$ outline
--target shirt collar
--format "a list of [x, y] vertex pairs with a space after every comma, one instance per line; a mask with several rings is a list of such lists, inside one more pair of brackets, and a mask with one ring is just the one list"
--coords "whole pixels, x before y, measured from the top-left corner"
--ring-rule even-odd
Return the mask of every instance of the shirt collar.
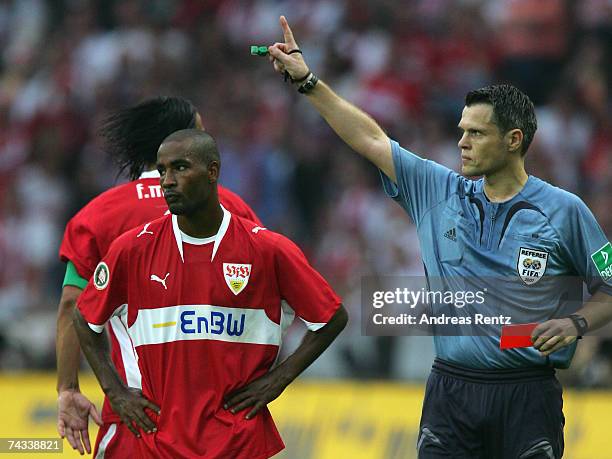
[[[214, 243], [211, 258], [211, 262], [213, 261], [220, 244], [228, 229], [231, 217], [231, 213], [221, 206], [223, 213], [223, 218], [221, 224], [217, 233], [214, 237]], [[183, 239], [181, 235], [182, 233], [178, 225], [178, 216], [173, 214], [171, 218], [172, 220], [172, 226], [175, 239], [182, 261], [184, 261]]]
[[216, 240], [216, 235], [204, 238], [197, 238], [190, 236], [181, 230], [181, 236], [183, 243], [185, 243], [193, 245], [203, 245], [207, 244], [212, 243]]
[[528, 198], [532, 193], [533, 188], [537, 180], [534, 176], [528, 174], [528, 179], [521, 189], [511, 198], [506, 201], [500, 202], [496, 202], [492, 203], [488, 198], [484, 190], [484, 178], [481, 178], [474, 182], [475, 184], [475, 192], [481, 194], [488, 205], [497, 205], [502, 206], [509, 203], [514, 202], [517, 200], [523, 200]]
[[143, 171], [139, 177], [139, 179], [158, 178], [160, 178], [160, 174], [159, 171], [155, 170], [151, 170], [149, 171]]

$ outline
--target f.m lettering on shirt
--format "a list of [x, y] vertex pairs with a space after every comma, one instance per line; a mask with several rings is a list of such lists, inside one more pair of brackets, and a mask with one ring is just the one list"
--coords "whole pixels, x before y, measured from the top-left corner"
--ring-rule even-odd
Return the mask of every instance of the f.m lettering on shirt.
[[150, 309], [140, 309], [134, 323], [130, 326], [129, 331], [135, 347], [152, 344], [168, 343], [177, 341], [196, 340], [209, 340], [279, 346], [281, 338], [281, 329], [280, 325], [271, 320], [263, 309], [239, 308], [234, 308], [212, 305], [181, 305]]
[[163, 197], [162, 188], [161, 190], [161, 185], [150, 185], [146, 186], [142, 183], [136, 183], [136, 191], [139, 199], [159, 198]]

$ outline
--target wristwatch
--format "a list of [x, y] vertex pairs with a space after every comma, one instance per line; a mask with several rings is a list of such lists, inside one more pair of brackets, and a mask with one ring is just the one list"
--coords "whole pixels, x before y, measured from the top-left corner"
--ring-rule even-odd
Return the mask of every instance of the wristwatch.
[[305, 79], [304, 83], [301, 84], [298, 88], [298, 92], [303, 94], [307, 94], [309, 92], [315, 87], [318, 82], [318, 78], [311, 72], [310, 72]]
[[573, 323], [577, 330], [578, 334], [578, 338], [580, 338], [584, 335], [585, 335], [589, 328], [588, 323], [584, 317], [578, 314], [572, 314], [568, 317]]

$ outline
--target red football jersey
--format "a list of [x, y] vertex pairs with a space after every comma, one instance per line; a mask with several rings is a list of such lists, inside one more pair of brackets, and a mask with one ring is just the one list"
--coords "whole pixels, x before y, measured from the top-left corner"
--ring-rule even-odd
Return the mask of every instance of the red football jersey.
[[[142, 231], [146, 231], [143, 225], [163, 215], [168, 209], [161, 189], [158, 171], [143, 172], [139, 179], [114, 187], [95, 198], [79, 211], [67, 224], [60, 249], [60, 259], [65, 262], [69, 260], [74, 264], [80, 276], [90, 280], [95, 268], [114, 240], [123, 233], [139, 225]], [[131, 387], [140, 387], [140, 376], [124, 319], [117, 315], [109, 323], [109, 331], [111, 346], [111, 357], [121, 377]], [[231, 212], [262, 225], [253, 211], [239, 196], [223, 187], [218, 186], [219, 201]], [[104, 422], [120, 422], [119, 416], [114, 415], [106, 398], [101, 412]]]
[[296, 313], [314, 331], [330, 320], [339, 307], [340, 299], [322, 277], [309, 264], [300, 249], [285, 237], [225, 211], [219, 233], [211, 238], [195, 240], [178, 229], [177, 216], [165, 216], [151, 223], [145, 235], [137, 228], [124, 234], [113, 243], [78, 302], [80, 312], [93, 330], [100, 332], [111, 317], [124, 314], [127, 303], [127, 327], [138, 356], [143, 394], [161, 408], [156, 434], [144, 434], [137, 443], [140, 457], [268, 458], [282, 449], [283, 445], [267, 408], [249, 421], [244, 418], [248, 410], [234, 414], [223, 409], [223, 396], [267, 373], [277, 358], [283, 331]]
[[[160, 184], [160, 177], [157, 171], [144, 172], [139, 179], [112, 188], [96, 197], [78, 212], [67, 224], [59, 253], [62, 261], [72, 261], [81, 277], [89, 280], [96, 266], [111, 244], [117, 237], [128, 230], [153, 220], [161, 216], [168, 210]], [[253, 211], [238, 195], [219, 185], [218, 192], [220, 203], [233, 214], [246, 218], [262, 226], [261, 222]]]

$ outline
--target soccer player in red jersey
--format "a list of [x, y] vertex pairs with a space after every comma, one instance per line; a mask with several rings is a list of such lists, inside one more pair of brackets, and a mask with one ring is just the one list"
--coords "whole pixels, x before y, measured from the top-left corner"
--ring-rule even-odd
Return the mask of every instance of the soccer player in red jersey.
[[[80, 348], [72, 323], [72, 316], [76, 301], [113, 240], [126, 231], [140, 225], [140, 239], [151, 233], [145, 224], [164, 214], [168, 209], [161, 190], [159, 174], [155, 167], [158, 148], [165, 137], [178, 130], [188, 128], [203, 129], [201, 117], [191, 103], [179, 97], [157, 97], [109, 115], [101, 129], [107, 148], [120, 165], [122, 171], [127, 169], [132, 181], [115, 187], [96, 197], [72, 218], [66, 228], [60, 251], [60, 258], [68, 265], [58, 312], [57, 334], [58, 400], [58, 433], [69, 441], [70, 445], [82, 453], [91, 451], [88, 429], [89, 414], [99, 424], [103, 424], [97, 438], [95, 452], [106, 452], [106, 457], [132, 457], [130, 443], [134, 437], [122, 426], [117, 424], [120, 420], [105, 399], [101, 419], [93, 404], [79, 391], [78, 378]], [[121, 377], [131, 387], [140, 388], [140, 376], [131, 343], [126, 331], [125, 318], [115, 316], [109, 323], [112, 358]], [[253, 211], [240, 197], [225, 188], [219, 187], [219, 198], [224, 207], [235, 214], [261, 224]]]
[[[324, 279], [312, 268], [296, 245], [282, 235], [267, 230], [226, 210], [219, 202], [217, 190], [220, 162], [215, 142], [211, 136], [199, 130], [183, 130], [170, 135], [159, 148], [157, 165], [165, 198], [172, 213], [150, 223], [147, 234], [140, 236], [142, 228], [134, 228], [118, 238], [98, 265], [90, 282], [79, 299], [74, 322], [83, 350], [111, 404], [123, 421], [137, 436], [135, 457], [233, 459], [265, 459], [277, 454], [284, 446], [266, 405], [280, 395], [287, 386], [326, 349], [346, 325], [347, 314], [339, 298]], [[127, 308], [126, 325], [137, 354], [142, 378], [142, 394], [129, 390], [113, 366], [102, 331], [105, 323], [118, 315], [123, 316]], [[283, 362], [275, 366], [284, 330], [296, 313], [310, 328], [297, 350]]]

